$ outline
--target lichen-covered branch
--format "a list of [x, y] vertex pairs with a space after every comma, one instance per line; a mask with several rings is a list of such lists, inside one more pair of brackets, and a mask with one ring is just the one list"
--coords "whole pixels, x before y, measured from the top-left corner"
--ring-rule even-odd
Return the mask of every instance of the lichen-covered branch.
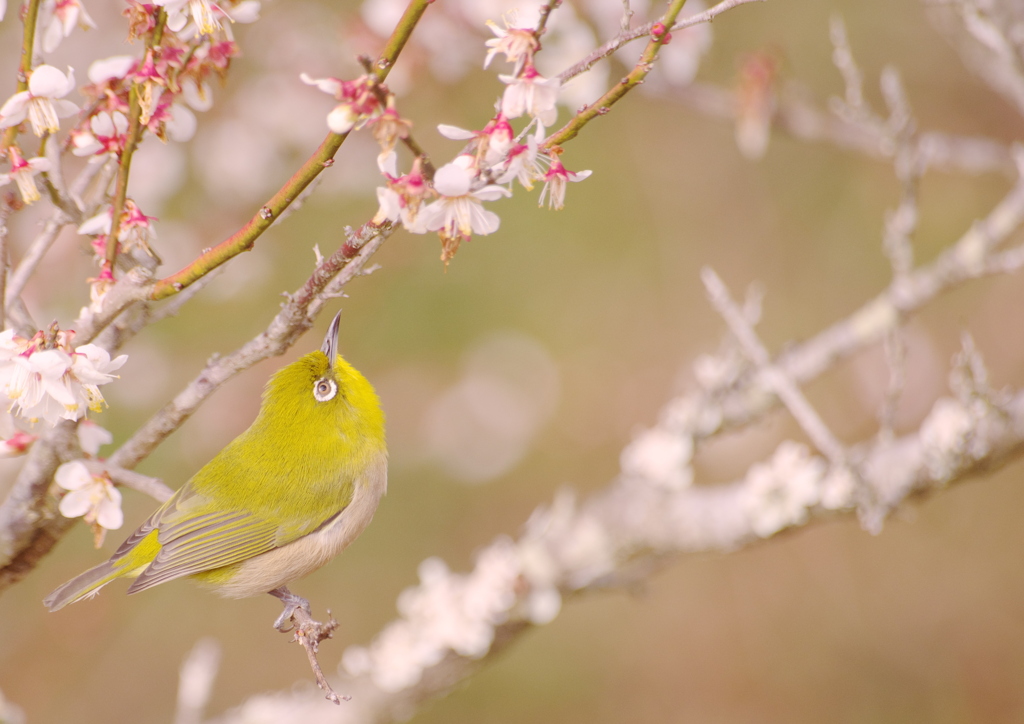
[[[423, 563], [420, 584], [402, 594], [401, 617], [387, 626], [368, 647], [346, 651], [345, 667], [359, 674], [342, 678], [336, 686], [353, 698], [343, 708], [324, 707], [319, 695], [295, 691], [257, 696], [216, 720], [220, 724], [239, 724], [258, 721], [347, 724], [405, 720], [424, 701], [442, 695], [483, 666], [529, 628], [551, 621], [563, 601], [593, 591], [632, 586], [668, 555], [709, 551], [726, 552], [764, 540], [790, 527], [809, 525], [852, 511], [856, 483], [867, 486], [873, 499], [888, 512], [912, 499], [1000, 467], [1024, 451], [1024, 391], [992, 399], [961, 389], [959, 397], [941, 398], [916, 432], [890, 441], [868, 440], [850, 449], [863, 475], [860, 483], [834, 474], [825, 461], [795, 443], [783, 442], [771, 459], [751, 467], [744, 479], [727, 484], [680, 486], [668, 468], [659, 473], [658, 455], [652, 455], [645, 474], [627, 470], [604, 491], [579, 502], [569, 493], [561, 493], [551, 505], [538, 508], [515, 540], [500, 537], [480, 552], [472, 572], [452, 573], [434, 558]], [[651, 436], [676, 437], [677, 429], [664, 425], [641, 435], [623, 454], [628, 460], [631, 448], [650, 448]], [[677, 416], [678, 399], [665, 407], [664, 419]]]

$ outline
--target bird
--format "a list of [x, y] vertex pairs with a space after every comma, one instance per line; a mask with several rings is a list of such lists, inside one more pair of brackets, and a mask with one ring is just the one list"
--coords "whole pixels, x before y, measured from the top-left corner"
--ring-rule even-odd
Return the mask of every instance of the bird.
[[334, 318], [320, 348], [283, 367], [271, 377], [264, 390], [260, 410], [252, 424], [208, 462], [125, 540], [109, 559], [68, 581], [43, 600], [50, 612], [92, 596], [116, 578], [134, 579], [127, 591], [129, 595], [178, 578], [188, 577], [231, 599], [269, 593], [282, 601], [285, 609], [273, 625], [283, 632], [298, 607], [309, 613], [309, 601], [289, 591], [288, 584], [318, 569], [347, 547], [369, 524], [387, 487], [387, 453], [384, 416], [378, 396], [365, 377], [337, 353], [340, 312]]

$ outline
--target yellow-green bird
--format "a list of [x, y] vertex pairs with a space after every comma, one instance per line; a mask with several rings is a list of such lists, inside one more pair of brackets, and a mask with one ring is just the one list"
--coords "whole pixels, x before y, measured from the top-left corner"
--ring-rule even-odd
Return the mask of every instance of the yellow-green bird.
[[280, 369], [268, 382], [256, 421], [201, 469], [120, 546], [110, 559], [57, 588], [44, 602], [52, 612], [91, 595], [116, 578], [132, 578], [129, 595], [186, 575], [234, 599], [268, 592], [282, 600], [286, 609], [274, 625], [282, 629], [298, 606], [308, 610], [308, 603], [286, 589], [289, 583], [317, 569], [349, 545], [366, 528], [387, 488], [387, 459], [384, 418], [377, 395], [368, 381], [336, 352], [340, 314], [334, 318], [321, 348]]

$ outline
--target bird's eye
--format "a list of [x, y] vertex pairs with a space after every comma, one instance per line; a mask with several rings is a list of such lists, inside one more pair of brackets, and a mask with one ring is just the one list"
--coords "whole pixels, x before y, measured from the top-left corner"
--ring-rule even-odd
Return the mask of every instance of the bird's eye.
[[332, 399], [337, 394], [337, 386], [334, 380], [328, 379], [320, 379], [315, 384], [313, 393], [316, 400], [322, 402]]

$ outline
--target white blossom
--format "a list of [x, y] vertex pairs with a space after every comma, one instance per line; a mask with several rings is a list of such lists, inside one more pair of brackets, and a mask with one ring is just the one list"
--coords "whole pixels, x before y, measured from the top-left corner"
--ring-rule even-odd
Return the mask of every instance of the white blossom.
[[70, 356], [62, 350], [49, 349], [13, 357], [9, 368], [4, 370], [7, 376], [4, 392], [14, 404], [12, 408], [19, 415], [30, 420], [43, 419], [53, 426], [61, 419], [77, 419], [80, 406], [77, 394], [70, 388], [66, 374], [70, 368], [71, 362]]
[[81, 157], [111, 152], [121, 147], [121, 138], [126, 134], [128, 127], [127, 117], [121, 112], [116, 110], [111, 113], [104, 111], [96, 113], [90, 120], [90, 130], [72, 134], [72, 140], [75, 147], [71, 152], [75, 155]]
[[100, 447], [113, 442], [113, 435], [107, 430], [91, 420], [82, 420], [77, 427], [77, 435], [80, 446], [83, 452], [90, 456], [95, 456], [98, 452]]
[[52, 426], [62, 419], [76, 420], [85, 416], [88, 410], [99, 411], [104, 399], [98, 388], [115, 378], [114, 372], [126, 362], [128, 356], [122, 355], [112, 360], [106, 351], [94, 344], [88, 344], [71, 351], [69, 345], [62, 348], [37, 349], [37, 338], [26, 340], [15, 335], [11, 329], [0, 333], [0, 389], [12, 402], [12, 411], [24, 418], [31, 420], [43, 419]]
[[121, 509], [122, 495], [107, 478], [91, 474], [82, 461], [76, 460], [61, 465], [53, 476], [58, 485], [69, 492], [62, 498], [59, 507], [61, 514], [69, 518], [82, 516], [87, 523], [97, 525], [108, 530], [117, 530], [123, 525], [123, 513]]
[[564, 201], [568, 182], [579, 182], [589, 177], [593, 171], [587, 170], [576, 172], [568, 171], [557, 157], [553, 157], [549, 168], [544, 175], [545, 183], [538, 200], [538, 205], [543, 207], [545, 198], [549, 194], [549, 208], [557, 210], [564, 208]]
[[31, 123], [34, 133], [39, 136], [59, 130], [59, 119], [77, 113], [79, 109], [74, 103], [61, 99], [75, 88], [74, 70], [69, 67], [67, 76], [52, 65], [40, 65], [33, 70], [28, 83], [28, 90], [16, 93], [7, 100], [0, 109], [0, 128], [6, 128], [20, 124], [27, 118]]
[[39, 22], [39, 26], [42, 30], [42, 43], [44, 52], [51, 53], [56, 49], [64, 38], [69, 37], [76, 25], [85, 30], [97, 27], [79, 0], [47, 0], [40, 9], [41, 16]]
[[19, 456], [25, 453], [38, 437], [22, 431], [18, 431], [8, 438], [0, 441], [0, 458], [6, 458]]
[[431, 231], [440, 231], [450, 237], [468, 237], [474, 234], [486, 235], [495, 232], [499, 228], [500, 220], [496, 213], [483, 208], [482, 201], [493, 201], [511, 194], [506, 188], [496, 185], [487, 185], [471, 191], [475, 175], [472, 169], [473, 157], [459, 156], [456, 160], [438, 169], [434, 178], [434, 188], [441, 197], [420, 211], [421, 221], [425, 229]]
[[499, 75], [499, 79], [507, 85], [502, 98], [501, 107], [502, 112], [508, 119], [517, 118], [525, 114], [537, 119], [542, 126], [549, 127], [554, 123], [557, 117], [557, 103], [560, 86], [559, 78], [544, 79], [529, 63], [519, 76]]
[[91, 83], [98, 84], [114, 79], [125, 78], [139, 60], [133, 56], [127, 55], [119, 55], [97, 60], [90, 64], [87, 75]]
[[154, 4], [163, 7], [167, 14], [167, 27], [176, 33], [183, 30], [190, 15], [200, 35], [211, 35], [222, 27], [214, 9], [209, 0], [154, 0]]
[[12, 145], [8, 149], [8, 160], [11, 166], [11, 171], [7, 174], [0, 174], [0, 187], [14, 181], [18, 189], [23, 202], [30, 205], [41, 198], [39, 191], [34, 178], [36, 174], [50, 171], [52, 167], [51, 160], [41, 157], [26, 159], [22, 157], [18, 148]]

